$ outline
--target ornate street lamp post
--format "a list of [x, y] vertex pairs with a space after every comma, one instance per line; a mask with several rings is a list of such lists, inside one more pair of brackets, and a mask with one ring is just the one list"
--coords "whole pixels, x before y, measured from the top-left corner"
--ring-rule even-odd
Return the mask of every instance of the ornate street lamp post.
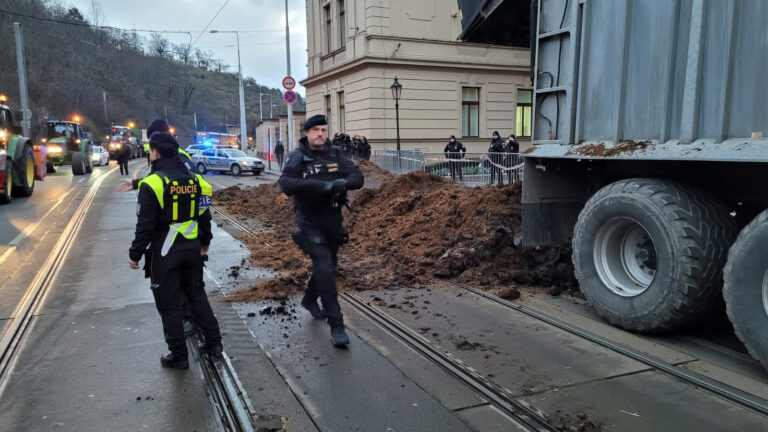
[[398, 81], [396, 76], [391, 87], [392, 94], [396, 104], [396, 137], [398, 161], [399, 170], [402, 175], [401, 164], [401, 146], [400, 141], [399, 118], [399, 100], [401, 96], [402, 89], [402, 85]]

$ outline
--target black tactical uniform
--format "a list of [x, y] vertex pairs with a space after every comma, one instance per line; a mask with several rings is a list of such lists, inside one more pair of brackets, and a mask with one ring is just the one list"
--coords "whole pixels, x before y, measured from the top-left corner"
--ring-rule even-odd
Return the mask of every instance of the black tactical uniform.
[[[510, 136], [506, 143], [504, 147], [504, 152], [508, 154], [505, 159], [505, 166], [509, 168], [514, 167], [518, 159], [513, 155], [519, 154], [519, 144], [516, 140], [514, 136]], [[508, 177], [508, 183], [511, 184], [513, 183], [514, 170], [510, 169], [507, 171]]]
[[449, 141], [444, 150], [444, 152], [449, 164], [451, 177], [455, 181], [458, 173], [459, 180], [463, 180], [463, 176], [461, 166], [459, 161], [463, 158], [466, 151], [466, 147], [452, 136], [453, 142]]
[[210, 212], [200, 210], [210, 204], [210, 187], [201, 176], [189, 173], [176, 152], [176, 148], [165, 142], [156, 144], [155, 141], [167, 140], [175, 143], [171, 135], [166, 133], [154, 133], [149, 144], [154, 148], [165, 146], [160, 152], [163, 157], [153, 162], [153, 173], [142, 180], [139, 186], [136, 233], [129, 252], [131, 260], [137, 262], [146, 254], [146, 261], [151, 279], [151, 288], [162, 320], [166, 343], [171, 353], [161, 359], [163, 365], [183, 369], [188, 368], [187, 351], [182, 321], [184, 295], [187, 300], [192, 313], [205, 338], [203, 351], [215, 355], [221, 354], [221, 338], [218, 323], [213, 313], [203, 288], [201, 246], [208, 246], [212, 237]]
[[494, 131], [494, 137], [489, 147], [490, 158], [492, 163], [490, 167], [491, 171], [490, 182], [492, 185], [496, 177], [498, 181], [498, 186], [503, 184], [502, 170], [498, 167], [503, 165], [504, 159], [504, 143], [499, 136], [498, 132]]
[[[355, 164], [343, 155], [343, 150], [331, 146], [331, 141], [326, 141], [324, 149], [320, 151], [311, 150], [307, 138], [302, 137], [297, 148], [289, 153], [278, 183], [285, 194], [293, 197], [297, 224], [300, 230], [293, 235], [294, 240], [301, 249], [311, 257], [313, 263], [312, 272], [302, 304], [306, 308], [310, 310], [315, 318], [322, 318], [324, 314], [331, 328], [343, 328], [343, 320], [337, 296], [335, 276], [338, 248], [347, 241], [348, 235], [342, 224], [342, 207], [346, 202], [346, 190], [362, 188], [364, 180], [363, 174]], [[323, 311], [317, 310], [317, 298], [321, 300]]]

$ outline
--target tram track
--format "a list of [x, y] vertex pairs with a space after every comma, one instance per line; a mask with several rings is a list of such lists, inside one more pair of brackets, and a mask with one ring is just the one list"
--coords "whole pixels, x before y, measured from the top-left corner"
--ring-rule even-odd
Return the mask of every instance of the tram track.
[[[517, 400], [511, 393], [487, 379], [449, 354], [443, 351], [421, 335], [374, 306], [370, 305], [368, 301], [350, 293], [343, 293], [339, 295], [349, 305], [373, 322], [380, 326], [397, 339], [403, 342], [487, 399], [492, 404], [532, 430], [555, 430], [547, 423], [545, 414], [533, 407]], [[671, 364], [649, 354], [583, 329], [544, 313], [501, 298], [473, 287], [461, 286], [461, 288], [487, 300], [499, 304], [625, 356], [704, 391], [761, 415], [768, 416], [768, 401], [727, 384], [684, 368], [682, 364]], [[212, 207], [213, 211], [240, 231], [253, 233], [254, 231], [220, 209]]]
[[654, 356], [635, 349], [625, 344], [619, 343], [568, 323], [559, 319], [539, 311], [499, 297], [474, 287], [461, 286], [461, 288], [483, 298], [550, 325], [618, 353], [685, 382], [731, 402], [760, 414], [768, 416], [768, 401], [740, 390], [729, 385], [681, 367], [664, 361]]
[[[251, 402], [225, 350], [222, 353], [221, 357], [213, 357], [201, 352], [199, 346], [203, 341], [200, 331], [196, 331], [193, 335], [187, 337], [186, 342], [194, 364], [197, 364], [206, 383], [206, 392], [215, 414], [214, 418], [220, 432], [252, 432], [256, 430], [254, 425], [258, 415]], [[134, 178], [138, 178], [139, 172], [148, 172], [149, 167], [144, 167], [134, 172]], [[211, 206], [212, 211], [218, 211]], [[233, 219], [229, 222], [236, 223]]]
[[[350, 306], [374, 323], [380, 326], [395, 338], [409, 346], [425, 358], [449, 373], [453, 377], [466, 385], [490, 403], [530, 431], [541, 432], [558, 430], [548, 422], [545, 413], [526, 403], [517, 399], [509, 391], [487, 379], [473, 369], [444, 351], [430, 343], [427, 339], [387, 314], [370, 305], [364, 300], [350, 293], [343, 293], [339, 296]], [[235, 228], [246, 233], [254, 233], [254, 231], [220, 209], [212, 205], [211, 209]]]
[[0, 395], [3, 392], [25, 337], [31, 325], [35, 313], [40, 307], [62, 268], [81, 228], [87, 213], [102, 183], [117, 168], [114, 168], [98, 176], [90, 187], [46, 259], [13, 312], [11, 320], [0, 341]]

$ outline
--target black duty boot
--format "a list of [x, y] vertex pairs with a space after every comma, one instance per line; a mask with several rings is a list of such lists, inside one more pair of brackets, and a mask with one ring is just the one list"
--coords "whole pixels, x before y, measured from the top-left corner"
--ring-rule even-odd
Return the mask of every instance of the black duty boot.
[[210, 343], [206, 342], [198, 346], [200, 351], [211, 356], [218, 357], [222, 357], [223, 347], [221, 343]]
[[333, 345], [337, 347], [343, 347], [349, 344], [350, 340], [345, 331], [345, 327], [343, 325], [339, 326], [331, 327], [331, 333]]
[[325, 315], [318, 305], [316, 300], [311, 302], [306, 296], [302, 298], [300, 305], [304, 308], [309, 311], [313, 318], [320, 320], [325, 319]]
[[195, 324], [191, 320], [185, 319], [183, 321], [183, 327], [184, 335], [187, 336], [194, 334], [196, 328]]
[[163, 367], [178, 369], [188, 369], [189, 365], [187, 353], [170, 353], [161, 357], [161, 363]]

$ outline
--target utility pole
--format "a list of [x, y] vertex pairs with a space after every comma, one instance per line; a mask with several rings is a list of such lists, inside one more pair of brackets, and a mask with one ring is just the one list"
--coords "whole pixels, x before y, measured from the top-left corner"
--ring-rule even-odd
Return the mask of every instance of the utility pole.
[[244, 88], [241, 64], [240, 60], [240, 56], [239, 33], [235, 32], [236, 36], [237, 44], [238, 59], [239, 81], [239, 89], [240, 111], [240, 118], [241, 140], [241, 146], [240, 150], [244, 151], [247, 147], [247, 139], [246, 118], [245, 109], [244, 92]]
[[103, 100], [105, 119], [105, 125], [109, 126], [108, 115], [107, 106], [106, 91], [103, 91]]
[[20, 99], [23, 117], [21, 123], [24, 136], [30, 137], [31, 133], [31, 111], [29, 105], [29, 101], [27, 85], [27, 80], [25, 62], [25, 58], [23, 46], [23, 38], [21, 26], [19, 22], [14, 22], [14, 28], [16, 47]]
[[[286, 47], [287, 69], [287, 76], [291, 76], [290, 53], [289, 19], [288, 14], [288, 0], [285, 0], [286, 26]], [[295, 143], [294, 140], [294, 128], [293, 115], [292, 104], [287, 104], [288, 126], [288, 142], [286, 143], [285, 150], [287, 151], [290, 147], [291, 143]]]
[[167, 105], [164, 105], [165, 118], [165, 122], [168, 123], [168, 116], [167, 109]]
[[193, 113], [193, 117], [194, 121], [195, 132], [197, 132], [197, 120], [196, 113]]

